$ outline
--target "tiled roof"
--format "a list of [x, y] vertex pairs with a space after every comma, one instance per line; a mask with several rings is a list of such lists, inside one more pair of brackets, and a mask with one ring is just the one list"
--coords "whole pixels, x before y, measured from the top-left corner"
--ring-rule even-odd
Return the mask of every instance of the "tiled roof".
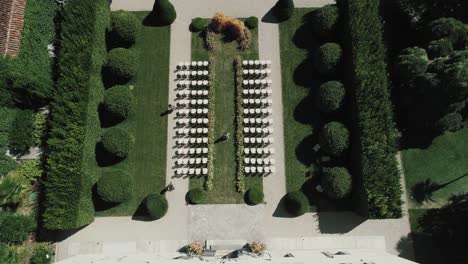
[[0, 52], [1, 56], [16, 56], [19, 52], [21, 37], [21, 33], [23, 29], [24, 19], [24, 15], [26, 0], [0, 0]]

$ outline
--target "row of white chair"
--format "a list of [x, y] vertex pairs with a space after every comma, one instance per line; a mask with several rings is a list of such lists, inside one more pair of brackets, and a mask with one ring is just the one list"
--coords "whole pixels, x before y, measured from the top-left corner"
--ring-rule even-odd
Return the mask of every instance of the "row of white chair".
[[191, 62], [179, 62], [176, 67], [178, 68], [176, 69], [191, 69], [202, 68], [206, 68], [209, 66], [209, 62], [207, 61], [193, 61]]
[[179, 155], [186, 155], [203, 154], [207, 154], [208, 152], [208, 148], [179, 148], [181, 149], [176, 149], [176, 154]]
[[268, 79], [244, 79], [242, 82], [243, 86], [246, 87], [266, 87], [271, 85], [272, 84], [272, 80]]
[[181, 109], [176, 112], [176, 115], [179, 116], [185, 116], [190, 114], [191, 115], [207, 115], [208, 113], [208, 108], [198, 108], [196, 109]]
[[194, 165], [207, 164], [208, 160], [207, 158], [181, 158], [176, 160], [176, 165]]
[[244, 78], [249, 78], [247, 77], [254, 78], [263, 78], [267, 77], [271, 75], [271, 70], [269, 69], [261, 70], [257, 69], [253, 70], [254, 69], [246, 70], [246, 69], [242, 71]]
[[275, 159], [271, 158], [264, 158], [266, 159], [258, 158], [244, 158], [245, 165], [246, 164], [254, 164], [263, 165], [261, 164], [270, 165], [270, 164], [273, 165], [276, 163]]
[[244, 133], [247, 134], [273, 134], [274, 130], [273, 128], [269, 127], [265, 128], [257, 127], [244, 127]]
[[272, 113], [272, 109], [270, 108], [244, 108], [243, 111], [244, 115], [271, 115]]
[[209, 74], [210, 73], [206, 70], [202, 71], [181, 71], [176, 74], [177, 78], [179, 79], [196, 78], [202, 77], [207, 79]]
[[179, 135], [183, 136], [188, 135], [207, 134], [208, 132], [208, 128], [204, 127], [206, 128], [180, 128], [176, 130], [176, 134]]
[[190, 99], [192, 100], [187, 99], [184, 99], [177, 101], [177, 105], [180, 106], [185, 106], [189, 104], [192, 105], [208, 105], [208, 99]]
[[273, 124], [273, 119], [271, 118], [244, 118], [244, 124], [250, 124], [265, 125], [269, 125]]
[[176, 120], [176, 124], [179, 125], [184, 125], [191, 124], [193, 125], [208, 124], [208, 118], [182, 118], [184, 119], [180, 119]]
[[260, 105], [271, 106], [273, 103], [274, 102], [270, 99], [265, 99], [267, 98], [261, 99], [254, 99], [250, 98], [252, 99], [243, 99], [243, 104], [246, 105]]
[[177, 168], [175, 171], [176, 175], [180, 176], [185, 175], [207, 175], [208, 171], [208, 169], [206, 168]]
[[245, 97], [250, 95], [251, 96], [268, 96], [272, 94], [272, 89], [244, 89], [243, 92], [243, 94]]
[[179, 91], [176, 93], [176, 97], [180, 98], [185, 97], [191, 96], [206, 97], [208, 96], [209, 92], [208, 90], [181, 90], [183, 91]]
[[258, 137], [245, 137], [244, 140], [244, 144], [270, 144], [274, 143], [274, 138], [272, 137], [264, 137], [266, 138]]
[[245, 173], [250, 174], [254, 174], [258, 173], [260, 174], [267, 173], [265, 174], [274, 173], [276, 172], [276, 168], [273, 166], [267, 166], [265, 167], [245, 167], [244, 169]]
[[208, 87], [209, 85], [209, 81], [207, 80], [190, 80], [192, 81], [187, 80], [177, 81], [176, 84], [177, 88], [187, 88], [189, 87], [194, 88], [201, 87], [199, 88]]
[[208, 138], [206, 137], [199, 137], [195, 138], [177, 138], [176, 140], [176, 144], [179, 145], [196, 144], [207, 144], [208, 142]]
[[266, 155], [273, 154], [275, 153], [275, 149], [273, 148], [244, 148], [244, 154], [248, 155], [252, 154], [253, 155], [261, 155], [265, 154]]
[[242, 66], [245, 68], [266, 68], [271, 66], [271, 61], [269, 60], [243, 60], [242, 62]]

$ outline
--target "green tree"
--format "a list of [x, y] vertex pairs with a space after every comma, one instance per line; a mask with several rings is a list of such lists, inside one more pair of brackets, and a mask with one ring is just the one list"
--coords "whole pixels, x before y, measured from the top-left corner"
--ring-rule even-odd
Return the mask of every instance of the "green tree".
[[155, 0], [155, 2], [153, 6], [152, 15], [154, 22], [155, 22], [159, 25], [168, 25], [172, 24], [175, 20], [177, 16], [175, 8], [169, 0]]
[[283, 21], [287, 20], [293, 15], [295, 7], [294, 4], [293, 0], [278, 0], [278, 1], [273, 8], [273, 11], [275, 16], [278, 20]]
[[324, 191], [330, 198], [337, 199], [341, 199], [347, 197], [351, 193], [352, 185], [352, 180], [351, 176], [346, 168], [342, 167], [334, 167], [330, 168], [325, 168], [322, 177], [322, 186]]

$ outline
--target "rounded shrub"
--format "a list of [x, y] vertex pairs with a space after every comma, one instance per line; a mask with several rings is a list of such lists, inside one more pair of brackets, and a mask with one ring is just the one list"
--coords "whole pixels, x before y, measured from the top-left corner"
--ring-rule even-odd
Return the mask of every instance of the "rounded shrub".
[[418, 75], [423, 73], [427, 70], [428, 64], [428, 57], [426, 52], [424, 49], [416, 47], [411, 47], [403, 50], [397, 57], [395, 66], [395, 70], [398, 75], [402, 80], [406, 80], [411, 79]]
[[438, 120], [436, 124], [439, 131], [443, 133], [447, 131], [454, 132], [462, 128], [463, 126], [463, 118], [461, 114], [456, 112], [452, 112], [454, 113], [449, 113], [444, 116]]
[[352, 185], [352, 179], [350, 174], [346, 168], [342, 167], [335, 167], [331, 168], [326, 168], [323, 173], [321, 181], [324, 192], [326, 194], [331, 198], [336, 199], [341, 199], [347, 197], [351, 193]]
[[175, 20], [177, 16], [175, 8], [169, 0], [155, 0], [155, 1], [151, 15], [154, 22], [158, 25], [168, 25], [172, 24]]
[[314, 33], [323, 38], [330, 39], [335, 35], [337, 28], [339, 14], [338, 9], [336, 5], [326, 5], [314, 11], [311, 20], [311, 25]]
[[133, 178], [127, 173], [122, 170], [110, 170], [104, 172], [99, 179], [97, 183], [96, 190], [98, 195], [103, 201], [111, 203], [120, 203], [129, 199], [133, 192]]
[[427, 47], [427, 52], [430, 58], [434, 58], [445, 57], [451, 54], [454, 50], [451, 41], [446, 38], [442, 38], [444, 39], [434, 40], [429, 43]]
[[130, 134], [126, 131], [120, 128], [113, 127], [106, 130], [102, 137], [102, 144], [105, 150], [109, 153], [119, 158], [123, 158], [127, 157], [130, 147], [132, 140]]
[[288, 19], [293, 15], [295, 7], [294, 4], [293, 0], [278, 0], [274, 7], [273, 8], [273, 13], [276, 18], [281, 21], [284, 21]]
[[349, 132], [347, 128], [343, 124], [339, 122], [331, 122], [323, 126], [319, 139], [320, 144], [325, 152], [330, 155], [338, 157], [342, 155], [349, 147]]
[[246, 199], [245, 199], [248, 204], [255, 205], [262, 203], [264, 199], [264, 194], [262, 190], [257, 188], [251, 188], [246, 192], [245, 197], [246, 195]]
[[123, 120], [127, 118], [129, 113], [133, 107], [133, 97], [131, 92], [128, 86], [123, 86], [119, 85], [111, 88], [106, 91], [104, 96], [103, 107], [107, 114], [109, 114], [112, 119], [117, 120]]
[[292, 215], [294, 216], [298, 216], [302, 215], [308, 211], [309, 209], [309, 201], [308, 199], [303, 192], [299, 191], [294, 191], [296, 192], [291, 192], [286, 194], [285, 199], [286, 210]]
[[187, 198], [190, 203], [193, 204], [198, 204], [202, 203], [206, 200], [207, 196], [206, 192], [199, 188], [193, 188], [195, 189], [190, 189], [187, 194]]
[[135, 40], [141, 26], [139, 21], [133, 13], [124, 11], [117, 11], [111, 13], [111, 25], [110, 38], [113, 46], [125, 47], [129, 47], [135, 43]]
[[149, 195], [148, 195], [145, 202], [148, 215], [152, 220], [156, 220], [161, 218], [167, 213], [168, 207], [168, 203], [167, 199], [163, 196], [157, 193], [153, 193]]
[[466, 37], [468, 33], [464, 24], [464, 23], [456, 19], [443, 17], [435, 20], [429, 23], [428, 27], [429, 35], [429, 39], [434, 40], [445, 38], [451, 41], [451, 42], [454, 47], [463, 48]]
[[317, 107], [324, 112], [332, 112], [337, 110], [341, 107], [345, 94], [344, 85], [339, 81], [332, 80], [334, 81], [329, 81], [324, 83], [319, 87], [317, 97]]
[[322, 74], [327, 75], [336, 73], [337, 69], [340, 64], [342, 56], [342, 50], [340, 45], [336, 43], [326, 43], [321, 46], [316, 50], [314, 58], [314, 65], [317, 71]]
[[123, 48], [116, 48], [111, 50], [108, 54], [107, 61], [105, 65], [105, 69], [107, 76], [108, 74], [107, 78], [112, 79], [116, 82], [120, 83], [124, 83], [130, 80], [136, 73], [137, 62], [136, 61], [136, 57], [133, 52], [127, 49]]
[[207, 21], [199, 17], [193, 19], [190, 26], [190, 30], [193, 32], [199, 32], [203, 30], [207, 27], [208, 23]]
[[250, 16], [252, 17], [248, 17], [245, 21], [244, 24], [250, 29], [254, 29], [258, 27], [258, 18], [254, 16]]

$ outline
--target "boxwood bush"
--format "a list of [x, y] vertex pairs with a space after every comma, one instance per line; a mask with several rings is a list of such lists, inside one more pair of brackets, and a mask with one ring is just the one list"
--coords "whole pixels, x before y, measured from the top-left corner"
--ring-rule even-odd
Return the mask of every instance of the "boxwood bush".
[[327, 194], [331, 198], [336, 199], [340, 199], [345, 198], [350, 195], [352, 187], [352, 180], [351, 176], [346, 168], [342, 167], [334, 167], [330, 168], [325, 168], [322, 175], [321, 182], [325, 194]]
[[246, 202], [251, 205], [256, 205], [264, 202], [264, 195], [263, 190], [253, 187], [255, 188], [251, 188], [246, 192], [245, 197], [246, 195]]
[[150, 219], [155, 220], [162, 218], [167, 212], [168, 208], [168, 203], [166, 198], [158, 193], [153, 193], [149, 195], [148, 195], [146, 199], [146, 208]]
[[402, 193], [400, 182], [400, 177], [396, 161], [396, 131], [393, 118], [385, 59], [385, 49], [383, 41], [383, 26], [379, 13], [380, 1], [368, 0], [355, 0], [339, 2], [343, 9], [344, 19], [346, 26], [344, 43], [350, 62], [347, 66], [348, 79], [350, 84], [347, 89], [351, 95], [350, 121], [353, 126], [351, 163], [353, 167], [352, 173], [356, 181], [356, 194], [358, 211], [367, 217], [374, 218], [399, 218], [402, 214], [401, 207], [402, 203], [401, 199]]
[[133, 192], [133, 178], [129, 174], [122, 170], [110, 170], [104, 172], [101, 176], [97, 183], [97, 193], [102, 200], [106, 202], [115, 203], [120, 203], [125, 201], [129, 199]]
[[137, 64], [136, 57], [132, 51], [128, 49], [122, 48], [115, 48], [110, 51], [107, 58], [107, 61], [104, 67], [106, 78], [111, 79], [116, 83], [121, 84], [128, 82], [136, 73]]
[[294, 216], [298, 216], [302, 215], [308, 211], [309, 209], [309, 201], [308, 199], [303, 192], [299, 191], [294, 191], [296, 192], [290, 192], [286, 194], [285, 199], [286, 210], [292, 215]]
[[280, 21], [284, 21], [289, 19], [293, 14], [295, 9], [295, 6], [293, 0], [278, 0], [274, 7], [273, 8], [273, 13], [276, 18]]
[[101, 68], [106, 59], [106, 50], [105, 35], [110, 19], [109, 5], [107, 0], [68, 0], [62, 13], [61, 29], [59, 38], [61, 44], [58, 62], [58, 79], [51, 108], [49, 140], [48, 141], [47, 178], [45, 182], [45, 196], [43, 220], [45, 228], [53, 230], [74, 229], [90, 223], [94, 220], [94, 208], [92, 200], [92, 187], [98, 179], [95, 152], [95, 146], [100, 134], [100, 124], [97, 110], [102, 98], [104, 90], [101, 77]]
[[341, 156], [344, 152], [348, 150], [350, 137], [348, 129], [342, 123], [338, 122], [331, 122], [324, 125], [321, 131], [319, 138], [319, 142], [323, 150], [328, 154], [337, 157]]
[[47, 246], [43, 245], [39, 245], [34, 248], [30, 261], [30, 264], [48, 264], [52, 263], [53, 253]]
[[36, 225], [34, 219], [30, 216], [22, 215], [6, 212], [0, 212], [0, 242], [11, 244], [21, 244], [27, 239], [31, 232], [35, 231]]
[[314, 11], [313, 10], [311, 21], [311, 26], [315, 34], [323, 38], [328, 39], [332, 39], [335, 35], [337, 30], [339, 13], [336, 5], [326, 5]]
[[113, 127], [106, 130], [102, 136], [102, 144], [105, 150], [109, 153], [119, 158], [123, 158], [127, 157], [132, 141], [132, 139], [129, 133], [123, 129], [117, 127]]
[[19, 110], [16, 114], [15, 118], [14, 118], [9, 130], [9, 139], [8, 137], [9, 144], [9, 148], [15, 153], [21, 154], [27, 151], [34, 143], [33, 136], [34, 128], [33, 123], [34, 125], [34, 113], [30, 110]]
[[206, 192], [199, 188], [193, 188], [195, 189], [190, 189], [187, 194], [187, 198], [190, 203], [193, 204], [198, 204], [202, 203], [206, 200], [207, 196]]
[[325, 43], [316, 50], [314, 58], [314, 65], [316, 69], [320, 74], [329, 75], [335, 74], [337, 70], [340, 65], [342, 57], [342, 50], [340, 45], [336, 43]]
[[123, 47], [127, 48], [133, 45], [135, 42], [137, 35], [140, 30], [141, 26], [139, 21], [133, 13], [125, 11], [120, 10], [111, 13], [111, 29], [109, 33], [109, 37], [111, 42], [111, 46], [116, 47]]
[[203, 30], [207, 27], [208, 23], [208, 21], [202, 18], [198, 17], [193, 19], [190, 26], [190, 30], [193, 32], [199, 32]]
[[151, 17], [154, 22], [158, 25], [168, 25], [172, 24], [175, 20], [177, 16], [175, 8], [169, 0], [155, 0], [151, 14]]
[[109, 116], [110, 119], [119, 121], [123, 120], [127, 118], [129, 113], [134, 108], [134, 102], [133, 97], [131, 91], [128, 86], [119, 85], [111, 88], [106, 91], [104, 96], [103, 107], [106, 112]]
[[317, 97], [317, 107], [322, 111], [326, 113], [331, 112], [338, 110], [341, 106], [345, 95], [345, 90], [344, 85], [339, 81], [333, 80], [324, 83], [319, 87]]
[[254, 16], [250, 16], [252, 17], [248, 17], [244, 22], [245, 25], [250, 29], [254, 29], [258, 27], [258, 18]]

